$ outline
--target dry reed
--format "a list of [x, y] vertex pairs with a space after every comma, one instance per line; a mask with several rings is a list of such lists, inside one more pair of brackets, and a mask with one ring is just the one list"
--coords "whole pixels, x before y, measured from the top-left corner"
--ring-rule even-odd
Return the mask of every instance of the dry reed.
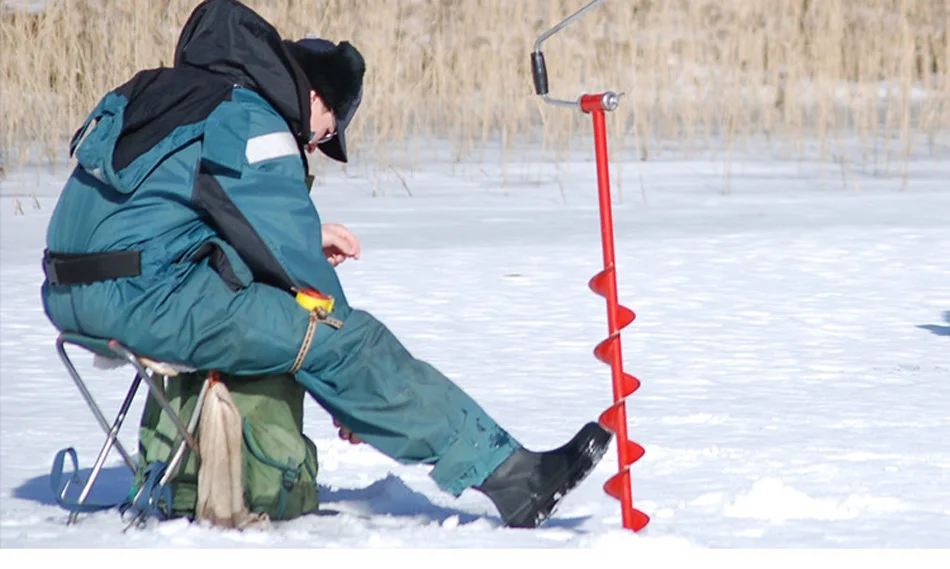
[[[634, 152], [643, 160], [669, 150], [731, 154], [765, 145], [798, 156], [811, 153], [881, 169], [914, 153], [921, 136], [932, 154], [939, 149], [950, 120], [950, 12], [944, 0], [610, 0], [544, 45], [553, 95], [564, 99], [608, 89], [625, 92], [621, 107], [610, 119], [614, 154]], [[418, 167], [419, 152], [434, 141], [457, 161], [482, 160], [485, 147], [500, 145], [507, 169], [509, 151], [532, 143], [562, 159], [577, 135], [589, 135], [589, 122], [577, 113], [544, 105], [533, 93], [527, 57], [538, 34], [583, 5], [587, 0], [248, 0], [248, 4], [270, 20], [287, 38], [315, 32], [334, 40], [350, 40], [361, 49], [368, 62], [364, 106], [349, 138], [356, 154], [370, 155], [385, 169]], [[19, 166], [34, 152], [50, 163], [62, 158], [66, 140], [99, 98], [142, 68], [169, 64], [178, 32], [196, 0], [63, 0], [46, 2], [38, 12], [17, 8], [15, 0], [3, 11], [0, 49], [0, 162]], [[857, 141], [858, 154], [846, 159], [852, 141]]]

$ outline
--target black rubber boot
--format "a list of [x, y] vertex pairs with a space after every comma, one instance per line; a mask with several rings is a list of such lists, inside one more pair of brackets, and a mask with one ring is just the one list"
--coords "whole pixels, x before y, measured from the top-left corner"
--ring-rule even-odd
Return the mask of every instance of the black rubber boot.
[[612, 435], [596, 423], [592, 422], [587, 424], [565, 445], [554, 450], [543, 452], [533, 452], [522, 447], [517, 450], [504, 462], [480, 485], [475, 487], [491, 499], [508, 527], [529, 528], [538, 527], [552, 515], [562, 498], [582, 481], [594, 468], [608, 448]]

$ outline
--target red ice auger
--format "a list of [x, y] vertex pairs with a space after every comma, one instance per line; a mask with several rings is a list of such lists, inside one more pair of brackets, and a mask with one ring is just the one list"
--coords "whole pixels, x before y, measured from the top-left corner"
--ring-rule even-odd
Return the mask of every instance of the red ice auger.
[[592, 116], [594, 133], [604, 265], [604, 270], [593, 277], [589, 283], [592, 290], [606, 299], [609, 336], [593, 350], [597, 358], [611, 366], [614, 404], [599, 416], [599, 424], [616, 435], [618, 451], [619, 473], [610, 478], [604, 486], [606, 493], [621, 501], [623, 527], [638, 532], [648, 524], [649, 516], [633, 507], [630, 466], [644, 455], [643, 447], [628, 439], [625, 399], [640, 387], [640, 383], [634, 376], [623, 372], [620, 331], [635, 320], [634, 312], [618, 303], [613, 230], [605, 120], [605, 112], [618, 108], [620, 96], [612, 91], [596, 94], [585, 94], [575, 101], [560, 100], [548, 97], [548, 77], [540, 44], [604, 0], [594, 0], [537, 38], [531, 57], [533, 78], [536, 92], [546, 103], [577, 109]]

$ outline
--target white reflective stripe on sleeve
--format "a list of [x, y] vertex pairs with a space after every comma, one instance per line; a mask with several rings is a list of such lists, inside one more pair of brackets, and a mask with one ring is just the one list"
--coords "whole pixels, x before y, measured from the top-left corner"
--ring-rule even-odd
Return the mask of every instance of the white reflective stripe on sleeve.
[[281, 131], [253, 137], [248, 140], [246, 148], [246, 158], [249, 164], [252, 164], [263, 161], [288, 156], [299, 155], [299, 149], [295, 139], [291, 133], [286, 131]]

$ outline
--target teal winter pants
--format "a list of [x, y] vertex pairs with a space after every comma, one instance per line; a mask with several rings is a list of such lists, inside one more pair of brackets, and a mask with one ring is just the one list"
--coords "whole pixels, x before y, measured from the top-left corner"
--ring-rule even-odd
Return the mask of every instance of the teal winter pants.
[[321, 325], [322, 331], [315, 340], [315, 356], [297, 376], [298, 380], [327, 411], [369, 444], [401, 462], [435, 464], [432, 476], [441, 488], [458, 496], [468, 486], [479, 484], [518, 447], [518, 443], [488, 416], [482, 408], [454, 383], [430, 365], [412, 357], [389, 330], [366, 311], [352, 310], [339, 331]]

